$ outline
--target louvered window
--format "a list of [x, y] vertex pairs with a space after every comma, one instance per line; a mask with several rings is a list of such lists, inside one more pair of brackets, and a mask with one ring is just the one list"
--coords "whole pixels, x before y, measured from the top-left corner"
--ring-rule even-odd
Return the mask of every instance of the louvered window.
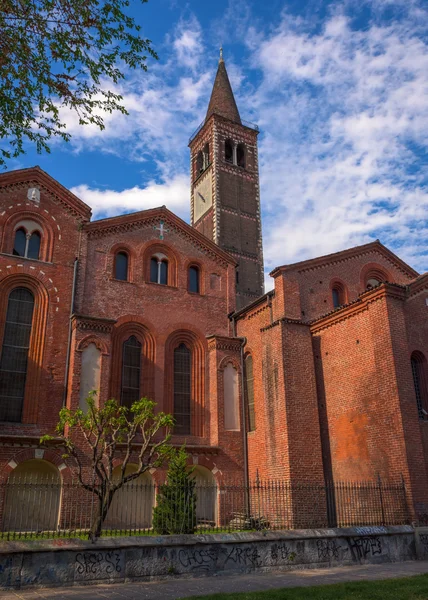
[[247, 407], [248, 431], [254, 431], [256, 428], [255, 419], [254, 396], [254, 386], [253, 363], [252, 355], [248, 355], [245, 360], [245, 387]]
[[123, 343], [122, 369], [121, 394], [121, 404], [125, 406], [130, 407], [136, 401], [140, 400], [141, 396], [140, 384], [141, 378], [141, 354], [142, 346], [135, 336], [132, 336]]
[[8, 303], [0, 362], [0, 421], [21, 422], [28, 365], [28, 359], [34, 304], [34, 297], [30, 290], [23, 288], [16, 288], [10, 293]]
[[174, 351], [174, 417], [176, 422], [174, 432], [177, 434], [190, 434], [191, 430], [191, 352], [185, 344], [180, 344]]

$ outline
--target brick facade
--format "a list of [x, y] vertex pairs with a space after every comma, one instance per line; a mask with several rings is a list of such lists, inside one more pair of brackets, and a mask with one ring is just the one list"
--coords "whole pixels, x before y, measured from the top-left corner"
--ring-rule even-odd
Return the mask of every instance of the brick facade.
[[[404, 480], [413, 517], [428, 512], [428, 274], [419, 275], [378, 241], [327, 256], [275, 268], [272, 274], [276, 288], [264, 296], [256, 130], [243, 125], [234, 107], [224, 77], [224, 64], [206, 121], [191, 141], [191, 227], [164, 207], [92, 222], [90, 208], [37, 167], [0, 175], [0, 349], [3, 343], [10, 292], [21, 287], [31, 291], [34, 301], [24, 402], [20, 421], [0, 422], [1, 483], [22, 462], [40, 458], [54, 465], [64, 481], [73, 478], [73, 464], [63, 459], [54, 439], [48, 449], [40, 450], [39, 436], [53, 432], [62, 405], [75, 409], [82, 403], [81, 391], [95, 380], [100, 404], [111, 397], [122, 398], [123, 344], [132, 337], [141, 347], [140, 391], [156, 401], [158, 410], [174, 412], [174, 350], [184, 343], [191, 355], [190, 433], [173, 435], [174, 445], [187, 444], [191, 463], [207, 469], [216, 482], [243, 483], [247, 477], [322, 485], [324, 481]], [[38, 260], [13, 254], [16, 230], [35, 226], [42, 235]], [[290, 523], [298, 513], [309, 514], [325, 506], [325, 498], [297, 497], [295, 490], [290, 497]], [[250, 393], [244, 366], [246, 357], [252, 356], [255, 428], [249, 432], [248, 398]], [[245, 168], [224, 159], [228, 138], [245, 147]], [[164, 282], [153, 282], [152, 259], [160, 270], [162, 261], [167, 261], [168, 269]], [[236, 398], [226, 398], [225, 375], [234, 369]], [[116, 276], [117, 253], [127, 256], [127, 277]], [[190, 267], [199, 270], [199, 290], [190, 289]], [[151, 475], [154, 482], [163, 482], [166, 471], [159, 469]], [[232, 413], [235, 426], [225, 428], [226, 416]]]

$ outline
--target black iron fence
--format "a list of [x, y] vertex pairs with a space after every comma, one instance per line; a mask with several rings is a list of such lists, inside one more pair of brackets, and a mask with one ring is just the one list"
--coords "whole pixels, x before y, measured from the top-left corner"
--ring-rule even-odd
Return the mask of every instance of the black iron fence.
[[[190, 502], [188, 489], [172, 488], [169, 494], [170, 506], [169, 510], [158, 510], [154, 520], [154, 507], [160, 504], [159, 488], [153, 485], [131, 482], [116, 492], [103, 525], [103, 535], [154, 535], [167, 532], [176, 533], [192, 531], [196, 533], [284, 529], [315, 528], [378, 525], [396, 525], [410, 522], [404, 482], [385, 482], [379, 480], [366, 482], [339, 482], [323, 484], [304, 483], [300, 484], [278, 481], [257, 481], [248, 485], [196, 485]], [[16, 481], [0, 485], [0, 539], [68, 537], [87, 536], [98, 513], [98, 497], [84, 490], [77, 483], [59, 484], [45, 479]]]

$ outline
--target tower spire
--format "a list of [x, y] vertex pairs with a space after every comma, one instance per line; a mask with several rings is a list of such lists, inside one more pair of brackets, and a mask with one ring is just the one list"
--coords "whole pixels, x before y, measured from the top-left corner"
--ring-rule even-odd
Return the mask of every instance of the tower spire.
[[241, 120], [234, 96], [229, 79], [223, 57], [223, 49], [221, 46], [220, 51], [220, 56], [216, 75], [210, 100], [206, 117], [207, 121], [212, 114], [219, 115], [236, 123], [241, 124]]

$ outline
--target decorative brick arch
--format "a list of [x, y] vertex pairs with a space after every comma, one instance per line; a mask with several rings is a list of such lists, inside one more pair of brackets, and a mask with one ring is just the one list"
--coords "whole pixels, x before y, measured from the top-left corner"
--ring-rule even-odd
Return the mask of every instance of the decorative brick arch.
[[232, 364], [239, 374], [241, 373], [241, 367], [240, 362], [235, 358], [237, 357], [229, 356], [230, 355], [223, 357], [218, 366], [218, 371], [224, 371], [224, 370], [228, 364]]
[[22, 417], [22, 423], [37, 423], [38, 407], [38, 394], [40, 387], [40, 381], [43, 365], [43, 357], [45, 341], [45, 333], [48, 315], [49, 297], [48, 291], [41, 281], [25, 273], [13, 274], [0, 280], [0, 350], [2, 346], [9, 295], [15, 288], [23, 287], [31, 291], [34, 297], [33, 317], [28, 356], [28, 363]]
[[137, 257], [135, 250], [129, 245], [125, 243], [119, 242], [111, 246], [109, 250], [109, 254], [107, 262], [107, 270], [111, 277], [115, 279], [115, 258], [118, 253], [122, 252], [126, 254], [128, 258], [128, 276], [127, 281], [130, 282], [134, 281], [134, 277], [135, 273], [134, 271], [136, 263]]
[[196, 267], [199, 271], [199, 290], [198, 295], [205, 295], [205, 269], [203, 264], [200, 260], [196, 259], [190, 259], [185, 262], [186, 283], [186, 287], [189, 292], [190, 285], [190, 267]]
[[6, 482], [10, 475], [16, 468], [19, 465], [27, 461], [35, 459], [43, 460], [51, 464], [56, 467], [61, 477], [63, 483], [70, 483], [72, 480], [72, 471], [69, 465], [65, 463], [60, 450], [28, 448], [20, 451], [6, 464], [5, 464], [1, 470], [2, 474], [2, 481]]
[[141, 377], [140, 384], [141, 394], [152, 398], [154, 394], [155, 352], [155, 340], [148, 326], [137, 320], [133, 320], [132, 315], [121, 319], [116, 325], [112, 333], [112, 356], [111, 373], [110, 396], [120, 400], [121, 383], [122, 373], [122, 350], [123, 344], [130, 336], [135, 336], [142, 345], [142, 354]]
[[93, 334], [89, 334], [81, 340], [76, 347], [76, 351], [81, 352], [91, 344], [94, 344], [99, 351], [104, 355], [108, 355], [108, 349], [106, 343], [102, 340], [100, 340], [97, 336]]
[[191, 351], [191, 388], [192, 392], [191, 405], [191, 435], [202, 437], [204, 433], [205, 380], [206, 350], [206, 339], [199, 333], [190, 327], [177, 329], [170, 334], [166, 341], [165, 346], [165, 412], [173, 413], [174, 405], [174, 351], [180, 344], [184, 343]]
[[360, 283], [362, 291], [366, 291], [367, 282], [370, 278], [374, 278], [382, 282], [387, 281], [392, 282], [392, 279], [390, 273], [384, 266], [377, 263], [368, 263], [361, 269], [360, 276]]
[[39, 224], [41, 229], [41, 240], [39, 260], [46, 262], [52, 262], [54, 240], [55, 234], [52, 226], [48, 219], [38, 211], [32, 210], [26, 210], [12, 214], [7, 220], [4, 225], [4, 229], [1, 247], [2, 253], [12, 254], [14, 244], [15, 232], [19, 223], [26, 220], [30, 220]]
[[173, 247], [163, 240], [158, 242], [152, 242], [145, 246], [141, 254], [143, 266], [143, 278], [145, 282], [150, 283], [150, 260], [152, 256], [159, 253], [165, 255], [168, 261], [168, 286], [177, 287], [178, 285], [178, 273], [180, 262], [177, 254]]
[[333, 303], [333, 290], [337, 290], [339, 294], [339, 298], [340, 306], [347, 304], [349, 302], [348, 289], [346, 283], [341, 279], [335, 276], [330, 282], [330, 286], [331, 300]]

